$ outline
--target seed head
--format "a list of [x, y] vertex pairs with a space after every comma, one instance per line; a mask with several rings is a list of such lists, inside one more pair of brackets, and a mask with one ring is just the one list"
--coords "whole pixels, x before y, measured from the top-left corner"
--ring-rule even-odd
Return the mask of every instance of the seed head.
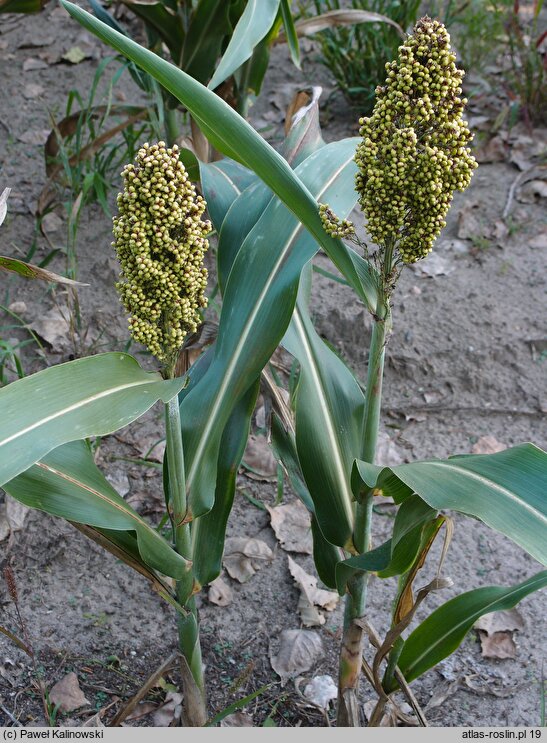
[[332, 236], [342, 238], [351, 236], [355, 234], [355, 229], [353, 224], [350, 220], [338, 218], [328, 204], [319, 204], [319, 214], [325, 231]]
[[204, 291], [207, 281], [207, 271], [203, 266], [204, 254], [208, 247], [206, 235], [211, 229], [209, 222], [200, 220], [206, 206], [202, 197], [197, 195], [179, 158], [177, 145], [167, 149], [164, 142], [152, 145], [144, 144], [138, 153], [134, 164], [127, 165], [123, 170], [124, 190], [118, 197], [118, 216], [114, 218], [114, 245], [121, 267], [120, 281], [116, 285], [122, 303], [129, 314], [129, 329], [134, 340], [146, 346], [153, 355], [163, 362], [171, 358], [180, 348], [187, 333], [196, 331], [200, 321], [199, 308], [207, 306]]
[[358, 146], [355, 159], [359, 169], [355, 180], [360, 204], [367, 217], [367, 229], [374, 242], [381, 246], [388, 239], [395, 241], [402, 260], [406, 263], [412, 263], [426, 256], [443, 227], [454, 190], [466, 190], [476, 163], [467, 145], [473, 137], [461, 115], [467, 99], [461, 98], [463, 71], [456, 69], [454, 53], [450, 49], [450, 37], [443, 24], [425, 17], [416, 24], [413, 33], [399, 49], [398, 60], [386, 65], [387, 77], [385, 85], [376, 89], [376, 102], [371, 117], [360, 119], [362, 140]]

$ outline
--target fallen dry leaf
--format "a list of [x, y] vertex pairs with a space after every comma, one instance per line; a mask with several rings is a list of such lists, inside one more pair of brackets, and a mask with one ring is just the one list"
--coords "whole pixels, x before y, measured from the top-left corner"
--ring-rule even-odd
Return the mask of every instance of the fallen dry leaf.
[[455, 267], [448, 258], [436, 252], [432, 252], [428, 257], [414, 264], [411, 264], [411, 268], [418, 273], [430, 277], [435, 277], [441, 275], [446, 275], [453, 271]]
[[337, 699], [337, 687], [330, 675], [321, 675], [313, 678], [306, 686], [304, 690], [304, 696], [314, 704], [328, 711], [331, 701]]
[[512, 146], [510, 156], [510, 161], [516, 165], [522, 171], [529, 170], [542, 155], [546, 146], [545, 138], [541, 136], [541, 130], [534, 131], [534, 136], [525, 135], [521, 135], [517, 137]]
[[220, 723], [220, 727], [254, 727], [253, 718], [248, 714], [241, 711], [238, 711], [225, 717]]
[[90, 703], [85, 697], [80, 687], [76, 673], [70, 672], [52, 687], [49, 692], [49, 698], [51, 703], [64, 713], [68, 713], [84, 706], [88, 706]]
[[284, 630], [279, 637], [280, 644], [277, 653], [273, 653], [270, 646], [270, 662], [273, 669], [280, 677], [283, 686], [290, 679], [310, 669], [324, 655], [324, 648], [321, 638], [316, 632], [307, 630]]
[[483, 145], [477, 148], [473, 154], [479, 163], [487, 163], [504, 162], [508, 155], [508, 147], [504, 138], [500, 135], [496, 135]]
[[498, 658], [514, 658], [516, 654], [516, 645], [513, 638], [513, 632], [524, 628], [524, 621], [518, 609], [510, 609], [497, 612], [492, 612], [481, 617], [474, 623], [474, 628], [478, 630], [481, 643], [481, 650], [483, 657]]
[[23, 528], [26, 517], [30, 509], [6, 494], [5, 495], [5, 502], [0, 507], [0, 542], [7, 538], [12, 533], [20, 530]]
[[182, 711], [182, 703], [183, 695], [177, 692], [170, 691], [166, 695], [164, 705], [157, 709], [153, 716], [153, 727], [168, 727], [180, 719]]
[[7, 202], [12, 189], [8, 187], [5, 187], [0, 195], [0, 227], [4, 221], [7, 214]]
[[106, 474], [106, 478], [114, 488], [119, 495], [123, 497], [130, 491], [130, 483], [127, 474], [121, 469], [117, 469]]
[[311, 531], [311, 518], [307, 509], [299, 500], [293, 503], [281, 505], [271, 508], [266, 506], [270, 516], [272, 528], [283, 550], [307, 554], [313, 554], [313, 541]]
[[535, 179], [527, 182], [518, 190], [516, 197], [518, 201], [522, 203], [533, 204], [543, 199], [547, 198], [547, 182], [539, 179]]
[[461, 239], [470, 239], [478, 237], [488, 237], [488, 231], [485, 225], [480, 218], [481, 204], [476, 203], [464, 207], [459, 211], [457, 237]]
[[505, 632], [496, 632], [491, 635], [481, 632], [479, 632], [481, 644], [481, 653], [483, 657], [503, 659], [511, 658], [515, 658], [517, 649], [511, 633]]
[[319, 607], [327, 611], [331, 611], [335, 609], [338, 603], [339, 598], [339, 594], [326, 590], [317, 587], [317, 578], [309, 574], [289, 556], [287, 555], [289, 570], [301, 593], [299, 598], [298, 609], [302, 622], [306, 626], [320, 626], [324, 624], [326, 620], [323, 614], [316, 608]]
[[226, 539], [223, 563], [230, 577], [237, 580], [242, 583], [248, 580], [262, 567], [265, 562], [270, 562], [273, 558], [273, 552], [264, 541], [257, 539], [251, 539], [239, 537], [230, 537]]
[[140, 702], [135, 708], [125, 719], [127, 721], [138, 719], [143, 717], [148, 714], [157, 710], [159, 705], [151, 702]]
[[505, 450], [507, 447], [492, 436], [488, 435], [479, 438], [473, 446], [471, 450], [473, 454], [491, 454]]
[[223, 580], [221, 575], [209, 584], [208, 600], [212, 603], [222, 607], [229, 605], [233, 599], [233, 592], [230, 586]]
[[263, 436], [250, 435], [246, 447], [242, 462], [242, 466], [245, 470], [247, 476], [253, 479], [265, 481], [274, 481], [277, 477], [277, 462], [265, 437]]
[[57, 306], [53, 308], [37, 317], [30, 325], [31, 328], [36, 334], [50, 345], [54, 351], [63, 352], [71, 348], [71, 342], [69, 336], [69, 325], [64, 315]]
[[525, 624], [522, 616], [518, 610], [514, 608], [509, 610], [503, 610], [486, 614], [478, 619], [474, 624], [474, 628], [484, 631], [490, 634], [502, 631], [514, 631], [524, 629]]

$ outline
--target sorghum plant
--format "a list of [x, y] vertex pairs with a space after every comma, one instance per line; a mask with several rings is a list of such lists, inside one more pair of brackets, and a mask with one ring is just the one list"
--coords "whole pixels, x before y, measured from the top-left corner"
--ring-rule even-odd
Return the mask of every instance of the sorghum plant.
[[[212, 222], [219, 235], [218, 276], [223, 301], [216, 343], [179, 380], [150, 377], [121, 355], [107, 355], [113, 368], [121, 361], [135, 375], [125, 385], [112, 382], [89, 401], [99, 385], [94, 377], [86, 388], [86, 413], [101, 408], [101, 422], [89, 421], [78, 401], [68, 400], [68, 410], [49, 409], [66, 402], [68, 378], [73, 395], [81, 368], [107, 363], [96, 356], [39, 373], [24, 391], [19, 381], [2, 392], [10, 416], [0, 427], [0, 473], [8, 491], [26, 502], [84, 525], [89, 533], [142, 572], [183, 615], [179, 635], [187, 676], [185, 690], [195, 725], [203, 715], [198, 627], [191, 596], [220, 572], [225, 528], [234, 493], [235, 474], [242, 455], [262, 370], [281, 341], [301, 364], [293, 415], [272, 419], [275, 445], [312, 515], [315, 561], [322, 580], [348, 597], [340, 670], [339, 725], [359, 725], [358, 691], [368, 574], [399, 577], [390, 627], [366, 673], [380, 697], [373, 723], [399, 686], [404, 687], [455, 649], [479, 615], [509, 606], [547, 583], [547, 570], [513, 587], [484, 587], [457, 597], [435, 611], [403, 641], [402, 636], [429, 592], [447, 585], [441, 575], [413, 596], [413, 583], [450, 509], [477, 517], [515, 541], [537, 559], [546, 562], [544, 535], [547, 455], [529, 443], [489, 456], [471, 456], [385, 468], [373, 464], [381, 405], [383, 359], [391, 322], [390, 299], [402, 266], [426, 255], [439, 231], [454, 188], [466, 188], [473, 165], [466, 146], [470, 137], [461, 118], [460, 86], [444, 29], [425, 18], [405, 45], [370, 120], [362, 122], [362, 141], [350, 139], [325, 144], [315, 124], [313, 107], [292, 126], [281, 154], [273, 150], [231, 107], [198, 82], [65, 0], [62, 4], [80, 23], [143, 68], [189, 109], [214, 147], [228, 157], [212, 165], [197, 163]], [[160, 537], [110, 489], [79, 438], [114, 430], [149, 407], [155, 397], [168, 403], [166, 494], [174, 532], [173, 545]], [[307, 311], [310, 264], [320, 245], [373, 316], [373, 333], [365, 392], [345, 365], [316, 334]], [[142, 230], [126, 231], [123, 208], [118, 221], [128, 304], [141, 340], [150, 341], [168, 369], [176, 310], [161, 311], [155, 306], [163, 291], [154, 283], [165, 271], [164, 247], [174, 235], [159, 229], [156, 272], [137, 269]], [[391, 538], [377, 547], [371, 544], [372, 501], [380, 490], [399, 505]], [[378, 250], [361, 256], [340, 240], [352, 232], [347, 216], [360, 197]], [[43, 419], [19, 405], [23, 394], [52, 379]], [[135, 277], [148, 277], [155, 299], [140, 315], [132, 299], [142, 285]], [[161, 574], [177, 579], [177, 596], [170, 594]], [[130, 415], [123, 401], [114, 406], [115, 396], [133, 396]], [[381, 199], [389, 219], [387, 230], [381, 224]], [[49, 435], [38, 438], [33, 432], [40, 427]], [[154, 229], [142, 232], [152, 242]], [[195, 239], [202, 247], [200, 226]]]

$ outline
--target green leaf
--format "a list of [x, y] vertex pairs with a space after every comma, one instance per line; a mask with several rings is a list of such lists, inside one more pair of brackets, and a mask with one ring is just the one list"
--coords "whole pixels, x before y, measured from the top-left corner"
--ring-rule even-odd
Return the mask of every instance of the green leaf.
[[[188, 455], [187, 472], [188, 495], [192, 516], [200, 515], [211, 507], [214, 491], [211, 485], [219, 444], [219, 438], [235, 403], [256, 379], [278, 344], [289, 323], [296, 297], [299, 277], [303, 265], [316, 253], [317, 245], [285, 206], [276, 199], [271, 201], [238, 252], [225, 289], [214, 360], [203, 380], [183, 401], [182, 421], [185, 451]], [[354, 142], [349, 139], [327, 145], [304, 161], [297, 170], [319, 198], [322, 194], [335, 205], [348, 193], [348, 185], [352, 182], [355, 165], [353, 159]]]
[[371, 572], [376, 573], [387, 568], [390, 564], [392, 552], [392, 540], [390, 539], [375, 548], [363, 554], [352, 557], [337, 564], [335, 573], [336, 587], [341, 596], [346, 592], [348, 582], [356, 573]]
[[229, 419], [222, 436], [218, 460], [214, 504], [211, 510], [195, 521], [192, 528], [192, 552], [194, 563], [194, 577], [197, 584], [202, 586], [214, 580], [221, 572], [227, 521], [232, 507], [236, 486], [237, 473], [242, 459], [250, 429], [251, 417], [255, 407], [260, 387], [258, 379], [239, 401]]
[[228, 158], [219, 161], [210, 163], [200, 163], [200, 174], [204, 197], [207, 203], [208, 213], [215, 228], [219, 234], [225, 217], [228, 211], [234, 202], [249, 186], [257, 180], [255, 175], [243, 166]]
[[167, 8], [163, 2], [134, 2], [131, 0], [124, 0], [124, 4], [138, 17], [142, 19], [146, 25], [155, 32], [168, 48], [173, 60], [179, 60], [182, 52], [182, 46], [185, 36], [183, 27], [180, 16]]
[[[437, 609], [409, 635], [403, 646], [398, 665], [408, 683], [414, 680], [452, 653], [461, 643], [467, 633], [479, 617], [492, 612], [510, 609], [526, 596], [535, 591], [547, 587], [547, 571], [543, 571], [515, 586], [507, 587], [489, 586], [467, 592], [450, 600]], [[389, 692], [394, 691], [395, 687], [385, 690]]]
[[[295, 404], [296, 430], [296, 444], [302, 472], [313, 501], [318, 523], [327, 541], [342, 548], [351, 549], [354, 524], [354, 500], [351, 484], [352, 464], [357, 455], [361, 453], [363, 441], [364, 395], [354, 376], [343, 362], [325, 343], [315, 331], [307, 310], [311, 280], [311, 264], [303, 271], [297, 303], [289, 329], [283, 339], [282, 344], [299, 362], [301, 368]], [[337, 211], [345, 215], [353, 204], [351, 200]]]
[[453, 510], [479, 519], [492, 528], [507, 536], [543, 564], [547, 564], [547, 542], [544, 537], [547, 523], [547, 453], [532, 444], [522, 444], [491, 455], [463, 455], [447, 459], [411, 463], [389, 468], [382, 468], [358, 461], [354, 470], [354, 479], [358, 475], [367, 486], [381, 488], [386, 495], [399, 502], [414, 492], [435, 510]]
[[3, 270], [15, 273], [25, 278], [33, 280], [37, 279], [49, 282], [75, 286], [87, 286], [87, 284], [64, 277], [35, 265], [10, 257], [0, 256], [0, 270]]
[[45, 0], [0, 0], [0, 14], [5, 13], [32, 13], [39, 12], [45, 4]]
[[324, 249], [353, 288], [373, 312], [376, 308], [378, 299], [378, 287], [376, 274], [367, 261], [345, 246], [341, 240], [333, 238], [324, 231], [319, 214], [316, 200], [282, 157], [254, 131], [252, 127], [219, 97], [179, 69], [113, 30], [68, 0], [60, 0], [66, 10], [85, 27], [115, 49], [124, 54], [150, 74], [185, 105], [213, 146], [227, 156], [240, 162], [257, 174], [300, 220]]
[[137, 419], [159, 399], [166, 402], [179, 392], [184, 383], [184, 379], [164, 381], [159, 373], [145, 372], [130, 355], [119, 353], [106, 353], [58, 365], [11, 383], [0, 390], [0, 408], [2, 415], [0, 426], [0, 484], [7, 482], [39, 460], [50, 451], [67, 442], [92, 436], [107, 435]]
[[[232, 24], [230, 20], [230, 9], [231, 3], [226, 0], [200, 0], [192, 16], [186, 35], [180, 66], [190, 76], [202, 83], [206, 83], [213, 73], [225, 39], [232, 34]], [[180, 58], [175, 57], [175, 62]]]
[[146, 564], [166, 575], [180, 579], [191, 565], [174, 551], [158, 532], [144, 521], [116, 492], [97, 467], [89, 448], [83, 441], [73, 441], [54, 450], [26, 471], [2, 486], [11, 496], [25, 505], [68, 520], [105, 530], [125, 532], [135, 532], [139, 553]]
[[214, 89], [228, 78], [245, 62], [250, 58], [256, 45], [266, 36], [275, 20], [278, 10], [280, 0], [249, 0], [235, 28], [229, 43], [208, 86], [210, 89]]
[[291, 11], [290, 5], [288, 0], [281, 0], [280, 6], [286, 38], [292, 60], [296, 67], [300, 68], [300, 51], [298, 37]]

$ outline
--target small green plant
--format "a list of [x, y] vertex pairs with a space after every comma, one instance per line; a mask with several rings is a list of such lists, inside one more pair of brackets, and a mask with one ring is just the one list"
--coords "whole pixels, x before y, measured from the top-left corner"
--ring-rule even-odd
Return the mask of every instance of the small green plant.
[[[362, 665], [379, 699], [371, 721], [376, 724], [398, 688], [403, 689], [456, 649], [479, 615], [511, 606], [547, 583], [546, 570], [515, 586], [487, 586], [459, 595], [442, 605], [404, 637], [428, 594], [451, 584], [441, 575], [453, 523], [445, 511], [457, 511], [484, 521], [546, 564], [545, 544], [547, 453], [528, 443], [501, 452], [384, 467], [373, 464], [380, 416], [385, 347], [391, 330], [391, 301], [401, 269], [427, 255], [442, 227], [454, 190], [467, 188], [475, 162], [467, 149], [470, 133], [462, 119], [461, 79], [443, 25], [422, 18], [390, 67], [371, 117], [361, 121], [361, 136], [324, 144], [319, 132], [316, 102], [295, 120], [279, 153], [266, 143], [242, 117], [203, 84], [72, 4], [62, 0], [63, 5], [82, 25], [152, 75], [200, 121], [214, 148], [228, 156], [215, 164], [198, 162], [202, 190], [218, 237], [218, 281], [223, 300], [216, 341], [181, 375], [180, 344], [203, 300], [201, 263], [207, 226], [201, 220], [203, 205], [179, 164], [176, 150], [161, 143], [140, 149], [135, 164], [127, 169], [114, 236], [123, 274], [119, 288], [135, 339], [146, 344], [158, 361], [159, 373], [145, 372], [126, 354], [100, 354], [47, 369], [0, 389], [0, 483], [17, 500], [63, 518], [149, 579], [158, 594], [176, 609], [187, 725], [215, 724], [207, 715], [196, 593], [220, 574], [226, 526], [263, 371], [281, 341], [301, 367], [294, 388], [294, 414], [285, 403], [271, 420], [275, 447], [299, 496], [311, 512], [316, 567], [322, 580], [347, 598], [339, 678], [338, 725], [359, 725], [359, 682]], [[167, 446], [163, 480], [170, 533], [164, 538], [116, 493], [94, 462], [86, 437], [108, 434], [141, 416], [157, 400], [164, 402]], [[373, 330], [365, 389], [315, 331], [308, 311], [311, 263], [320, 245], [372, 316]], [[371, 574], [399, 580], [385, 635], [377, 635], [367, 622], [367, 584]], [[357, 200], [368, 216], [368, 230], [378, 249], [360, 255], [338, 237], [352, 237], [347, 217]], [[379, 492], [392, 498], [396, 513], [389, 540], [372, 545], [373, 502]], [[447, 537], [435, 578], [414, 593], [415, 581], [434, 541], [444, 529]], [[365, 631], [378, 649], [371, 665], [361, 657]]]
[[[323, 31], [317, 36], [321, 50], [321, 61], [329, 68], [335, 79], [339, 88], [351, 104], [363, 114], [368, 114], [372, 110], [376, 86], [382, 84], [385, 78], [385, 65], [393, 59], [402, 40], [401, 31], [405, 31], [415, 23], [420, 5], [419, 0], [352, 0], [351, 8], [355, 10], [365, 10], [380, 14], [392, 20], [399, 28], [386, 23], [356, 23], [352, 25], [335, 27]], [[338, 0], [314, 0], [314, 7], [318, 14], [341, 10], [347, 6]]]

